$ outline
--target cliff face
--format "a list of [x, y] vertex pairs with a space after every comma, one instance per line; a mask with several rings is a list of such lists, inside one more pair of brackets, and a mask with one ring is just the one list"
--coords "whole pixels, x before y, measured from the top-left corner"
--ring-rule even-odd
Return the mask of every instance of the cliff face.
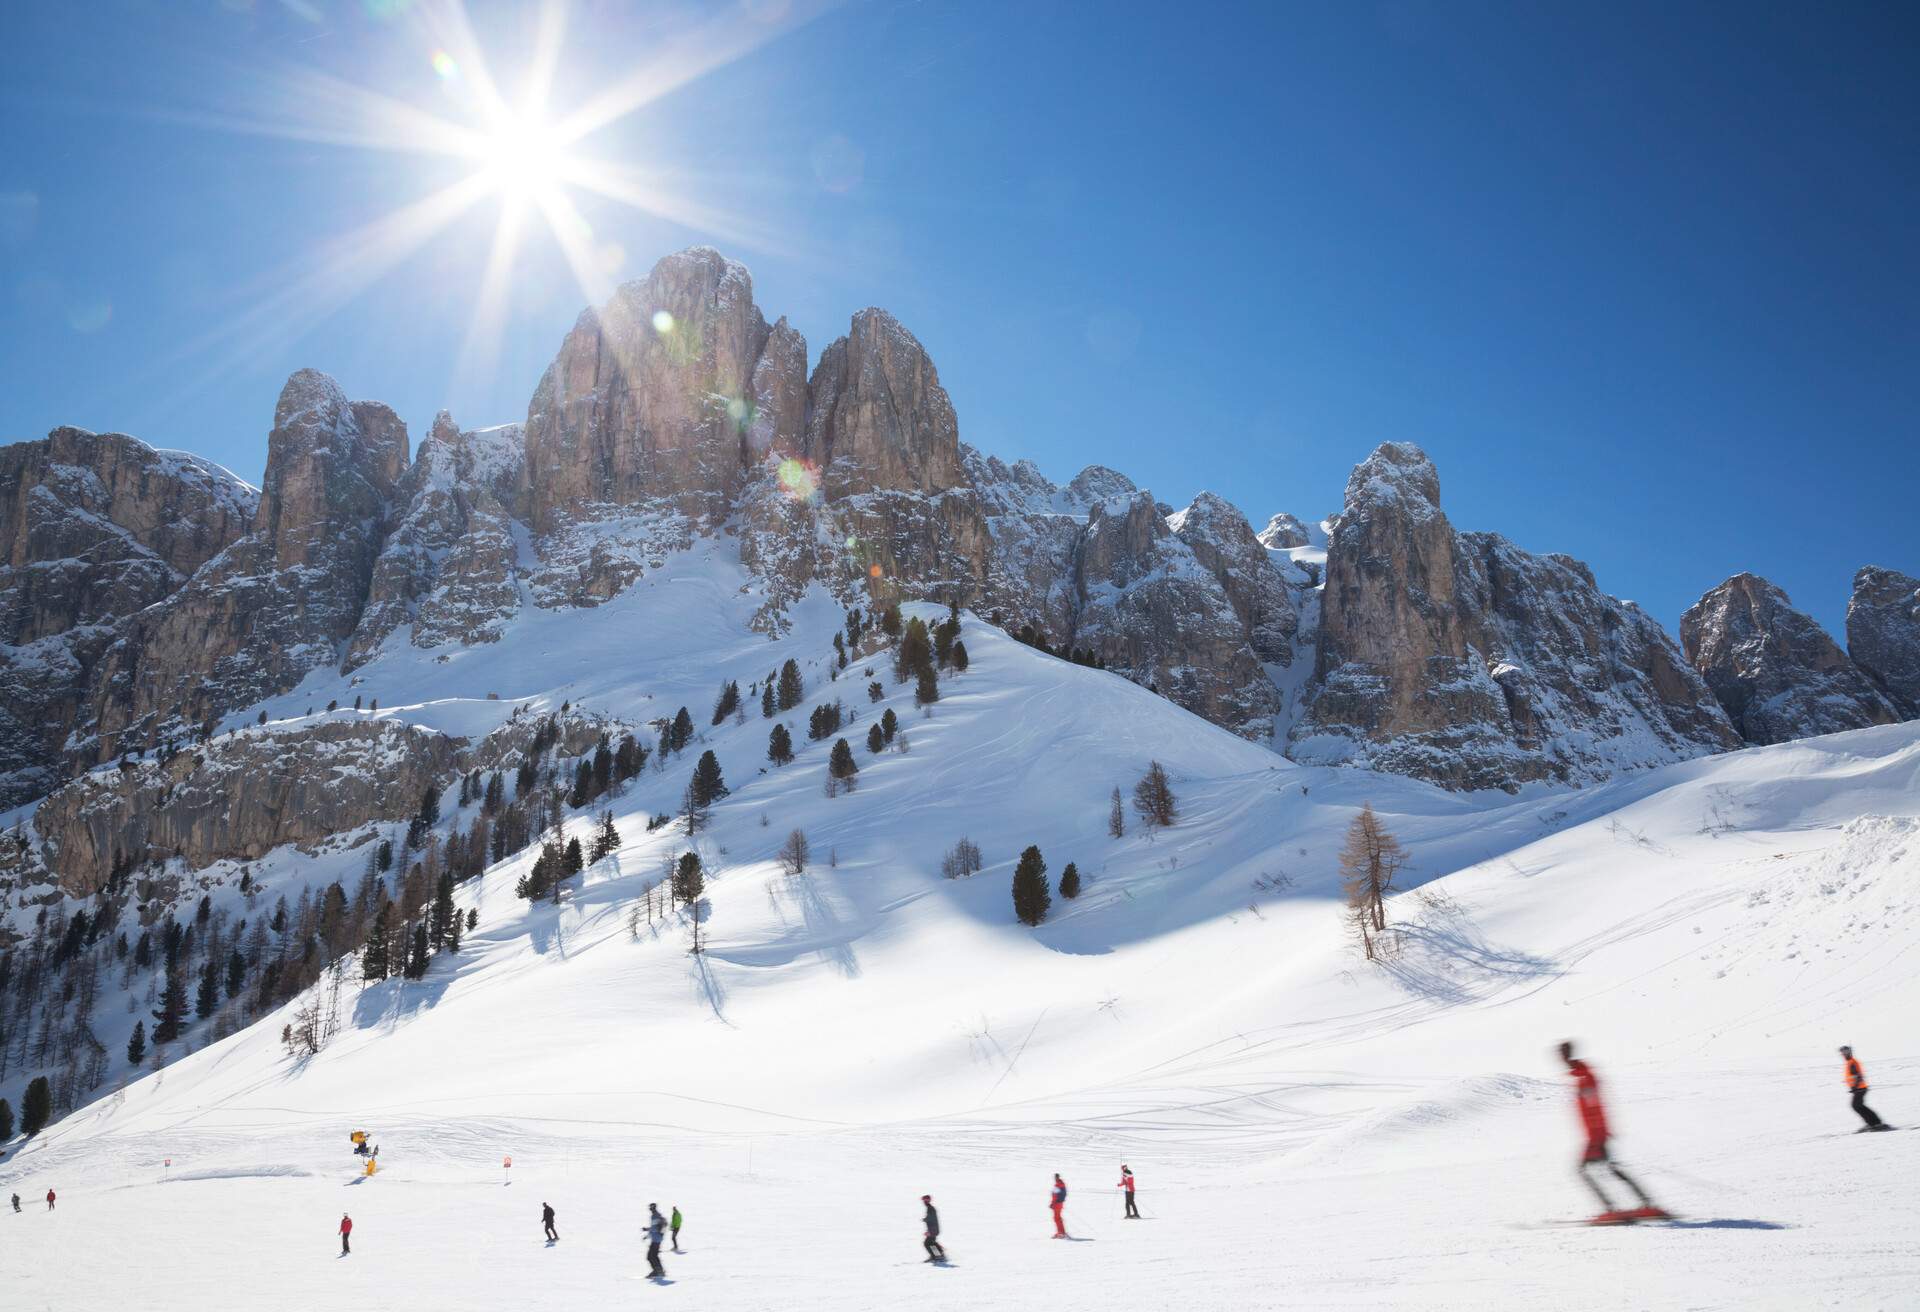
[[252, 531], [205, 564], [185, 585], [133, 619], [106, 655], [90, 693], [91, 736], [78, 755], [99, 760], [185, 733], [225, 712], [294, 686], [312, 669], [339, 663], [359, 620], [407, 465], [405, 427], [384, 404], [349, 401], [331, 378], [305, 369], [290, 377], [276, 407], [265, 478]]
[[1767, 744], [1899, 721], [1900, 712], [1810, 617], [1794, 609], [1784, 591], [1754, 575], [1743, 572], [1708, 592], [1681, 617], [1680, 638], [1688, 660], [1700, 671], [1743, 738], [1750, 743]]
[[1531, 780], [1591, 781], [1612, 772], [1732, 748], [1741, 742], [1720, 706], [1659, 625], [1634, 606], [1601, 594], [1586, 566], [1565, 556], [1534, 556], [1491, 534], [1457, 534], [1440, 508], [1439, 475], [1418, 447], [1387, 443], [1356, 468], [1328, 548], [1316, 681], [1306, 713], [1294, 730], [1290, 754], [1301, 761], [1358, 763], [1415, 775], [1455, 788], [1514, 788]]
[[245, 534], [257, 510], [258, 493], [225, 470], [191, 456], [156, 450], [130, 437], [61, 427], [43, 440], [0, 447], [0, 806], [10, 806], [48, 791], [62, 775], [67, 733], [80, 713], [98, 661], [134, 615], [177, 591], [194, 572]]
[[1920, 715], [1920, 580], [1895, 570], [1869, 566], [1857, 572], [1846, 618], [1847, 644], [1852, 661], [1910, 718]]

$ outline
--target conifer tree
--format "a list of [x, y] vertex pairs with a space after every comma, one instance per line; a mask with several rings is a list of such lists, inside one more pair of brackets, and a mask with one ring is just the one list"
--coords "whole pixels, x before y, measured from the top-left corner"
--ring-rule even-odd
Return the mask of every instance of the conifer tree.
[[[138, 1068], [144, 1060], [147, 1041], [144, 1021], [137, 1021], [136, 1026], [129, 1039], [126, 1051], [127, 1060], [130, 1066]], [[4, 1120], [10, 1123], [11, 1113], [9, 1108]], [[0, 1130], [10, 1131], [10, 1124], [5, 1124]], [[0, 1140], [4, 1139], [5, 1135], [0, 1133]]]
[[1111, 837], [1118, 838], [1125, 835], [1125, 812], [1120, 790], [1117, 785], [1111, 792], [1108, 822], [1108, 831]]
[[569, 839], [565, 849], [563, 871], [566, 878], [579, 874], [585, 869], [584, 855], [579, 838], [576, 836]]
[[155, 1024], [152, 1036], [155, 1043], [167, 1043], [178, 1039], [182, 1031], [188, 1005], [185, 980], [176, 943], [169, 945], [165, 974], [159, 1006], [152, 1014]]
[[1044, 919], [1050, 906], [1051, 898], [1045, 877], [1046, 865], [1038, 846], [1028, 846], [1019, 858], [1012, 882], [1012, 896], [1016, 915], [1021, 922], [1030, 926], [1038, 926]]
[[211, 1016], [219, 1004], [220, 964], [215, 956], [210, 953], [203, 967], [196, 994], [195, 1008], [197, 1017], [204, 1020]]
[[423, 826], [430, 827], [437, 823], [440, 817], [440, 788], [434, 784], [430, 784], [426, 787], [422, 800], [419, 813]]
[[692, 740], [694, 728], [688, 708], [682, 706], [673, 719], [669, 732], [670, 750], [676, 754], [684, 749]]
[[5, 1098], [0, 1098], [0, 1143], [4, 1143], [11, 1139], [14, 1131], [15, 1119], [13, 1108]]
[[870, 725], [867, 736], [867, 746], [870, 753], [879, 754], [886, 746], [885, 736], [878, 722]]
[[692, 776], [690, 785], [696, 805], [703, 809], [728, 795], [729, 791], [723, 779], [721, 768], [714, 753], [708, 749], [698, 761]]
[[881, 621], [882, 631], [891, 639], [898, 639], [902, 633], [902, 618], [898, 602], [889, 602], [883, 611]]
[[877, 703], [884, 698], [884, 687], [878, 680], [870, 680], [867, 689], [870, 702]]
[[775, 691], [773, 681], [769, 680], [762, 688], [760, 705], [763, 718], [772, 718], [776, 712]]
[[362, 952], [363, 978], [371, 983], [385, 980], [391, 972], [389, 945], [392, 933], [390, 901], [381, 898]]
[[893, 708], [889, 708], [883, 713], [880, 724], [886, 742], [892, 743], [898, 731], [898, 720]]
[[39, 1076], [29, 1083], [23, 1101], [21, 1112], [21, 1132], [28, 1137], [36, 1134], [47, 1124], [52, 1112], [51, 1088], [47, 1077]]
[[835, 743], [830, 756], [829, 771], [831, 777], [837, 780], [850, 789], [853, 785], [859, 768], [846, 738], [840, 738]]
[[930, 668], [933, 660], [932, 647], [925, 622], [915, 616], [907, 621], [900, 641], [895, 650], [894, 667], [896, 678], [902, 680], [917, 676], [923, 668]]
[[592, 796], [597, 797], [606, 793], [613, 784], [614, 756], [606, 735], [602, 734], [594, 752], [592, 772], [593, 789]]
[[1069, 862], [1062, 872], [1059, 882], [1059, 891], [1062, 898], [1070, 900], [1078, 896], [1081, 886], [1080, 876], [1076, 864]]
[[799, 705], [804, 696], [804, 686], [797, 662], [793, 659], [788, 659], [782, 666], [779, 677], [777, 694], [778, 708], [782, 711], [791, 710]]
[[916, 704], [923, 706], [929, 705], [939, 700], [939, 694], [937, 676], [932, 665], [927, 663], [918, 670], [915, 696]]
[[768, 759], [777, 767], [791, 762], [794, 758], [791, 736], [784, 724], [776, 723], [770, 732], [767, 753]]
[[425, 923], [417, 923], [414, 929], [412, 940], [412, 948], [406, 972], [407, 979], [417, 980], [423, 978], [427, 970], [429, 954], [428, 941], [428, 932]]
[[964, 641], [955, 640], [950, 658], [952, 667], [956, 673], [965, 673], [969, 666], [969, 657]]
[[436, 951], [444, 949], [458, 913], [453, 899], [454, 885], [453, 877], [450, 871], [442, 873], [437, 882], [435, 897], [429, 917], [429, 946]]
[[675, 867], [672, 883], [673, 896], [678, 903], [690, 905], [698, 900], [704, 892], [704, 873], [701, 860], [697, 853], [690, 851], [680, 857]]
[[569, 805], [576, 809], [581, 809], [588, 805], [593, 798], [593, 773], [591, 764], [583, 758], [577, 765], [572, 788], [568, 799]]
[[721, 725], [740, 705], [740, 692], [737, 682], [730, 680], [724, 683], [715, 703], [711, 723], [715, 726]]

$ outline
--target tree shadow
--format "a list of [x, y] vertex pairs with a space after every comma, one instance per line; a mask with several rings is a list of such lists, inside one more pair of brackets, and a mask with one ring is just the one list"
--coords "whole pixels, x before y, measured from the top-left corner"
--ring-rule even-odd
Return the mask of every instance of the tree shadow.
[[1422, 895], [1417, 916], [1392, 927], [1392, 950], [1378, 961], [1387, 974], [1409, 992], [1452, 1006], [1471, 1002], [1510, 984], [1545, 980], [1561, 973], [1557, 961], [1489, 942], [1459, 904], [1444, 895]]

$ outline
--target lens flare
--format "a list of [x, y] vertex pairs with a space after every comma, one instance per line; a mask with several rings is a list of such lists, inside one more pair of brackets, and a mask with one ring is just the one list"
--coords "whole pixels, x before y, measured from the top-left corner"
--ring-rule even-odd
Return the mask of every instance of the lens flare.
[[812, 502], [818, 500], [819, 492], [817, 471], [811, 463], [801, 459], [790, 457], [781, 461], [777, 467], [776, 478], [784, 495], [797, 502]]
[[654, 312], [651, 322], [656, 333], [664, 336], [673, 330], [675, 321], [673, 316], [666, 310], [662, 309]]
[[431, 63], [436, 74], [444, 81], [454, 80], [458, 75], [459, 71], [456, 61], [445, 50], [436, 50], [431, 57]]

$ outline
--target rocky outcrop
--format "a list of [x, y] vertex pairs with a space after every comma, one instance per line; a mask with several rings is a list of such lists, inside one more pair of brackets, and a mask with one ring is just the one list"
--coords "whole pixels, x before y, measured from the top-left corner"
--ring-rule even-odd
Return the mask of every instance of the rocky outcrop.
[[1909, 717], [1920, 716], [1920, 579], [1889, 569], [1871, 566], [1860, 569], [1855, 577], [1846, 620], [1848, 651], [1854, 663]]
[[1742, 572], [1710, 591], [1681, 617], [1680, 638], [1687, 659], [1700, 671], [1741, 736], [1749, 743], [1769, 744], [1899, 721], [1901, 715], [1812, 618], [1793, 608], [1785, 592], [1764, 579]]
[[1259, 542], [1270, 549], [1281, 550], [1309, 546], [1313, 540], [1313, 535], [1307, 525], [1294, 516], [1283, 512], [1272, 516], [1267, 525], [1257, 536]]
[[473, 645], [498, 640], [518, 607], [517, 548], [511, 511], [523, 473], [522, 430], [518, 424], [478, 431], [461, 431], [444, 410], [436, 418], [399, 490], [405, 509], [387, 537], [372, 574], [368, 598], [350, 644], [346, 662], [348, 669], [367, 661], [394, 630], [409, 625], [413, 645], [427, 649], [451, 642]]
[[1281, 667], [1292, 663], [1299, 618], [1295, 597], [1244, 516], [1234, 506], [1211, 493], [1201, 492], [1187, 508], [1171, 517], [1168, 524], [1221, 586], [1257, 659]]
[[1457, 534], [1441, 510], [1438, 471], [1416, 446], [1386, 443], [1354, 470], [1329, 544], [1315, 684], [1305, 714], [1294, 728], [1289, 754], [1302, 761], [1358, 763], [1422, 777], [1455, 789], [1512, 788], [1533, 780], [1587, 781], [1618, 771], [1734, 748], [1741, 742], [1713, 695], [1658, 624], [1632, 604], [1601, 594], [1587, 566], [1566, 556], [1532, 556], [1493, 534]]
[[292, 687], [313, 669], [339, 662], [361, 616], [407, 462], [405, 427], [386, 405], [349, 401], [330, 377], [305, 369], [292, 376], [281, 393], [269, 442], [267, 472], [252, 531], [212, 560], [162, 603], [139, 614], [107, 653], [92, 693], [93, 737], [78, 746], [100, 760], [209, 721], [223, 713]]
[[1079, 609], [1068, 645], [1093, 650], [1111, 669], [1150, 687], [1205, 718], [1250, 737], [1266, 737], [1282, 700], [1249, 641], [1248, 627], [1221, 582], [1161, 514], [1150, 493], [1094, 506], [1075, 560]]
[[356, 716], [237, 731], [163, 761], [148, 759], [88, 773], [52, 793], [32, 814], [42, 859], [69, 897], [88, 897], [99, 891], [114, 871], [177, 857], [192, 870], [226, 858], [253, 859], [285, 843], [307, 844], [370, 822], [400, 822], [415, 813], [428, 786], [443, 780], [454, 764], [457, 743], [442, 734], [389, 720]]
[[[692, 518], [718, 523], [751, 473], [750, 445], [756, 375], [772, 333], [753, 300], [751, 274], [710, 248], [696, 248], [660, 260], [646, 278], [620, 286], [606, 305], [582, 314], [543, 377], [527, 411], [523, 518], [542, 537], [583, 520], [608, 518], [611, 511], [666, 502]], [[777, 375], [777, 367], [805, 359], [788, 340], [760, 374], [757, 390], [770, 398], [796, 396], [794, 379]], [[797, 445], [796, 436], [766, 429], [767, 445]], [[782, 413], [778, 404], [769, 407], [769, 424]]]
[[97, 661], [133, 615], [176, 591], [192, 573], [247, 532], [259, 499], [253, 488], [214, 464], [181, 453], [158, 451], [131, 437], [61, 427], [42, 440], [0, 447], [0, 806], [12, 805], [48, 791], [61, 778], [65, 738], [81, 710]]

